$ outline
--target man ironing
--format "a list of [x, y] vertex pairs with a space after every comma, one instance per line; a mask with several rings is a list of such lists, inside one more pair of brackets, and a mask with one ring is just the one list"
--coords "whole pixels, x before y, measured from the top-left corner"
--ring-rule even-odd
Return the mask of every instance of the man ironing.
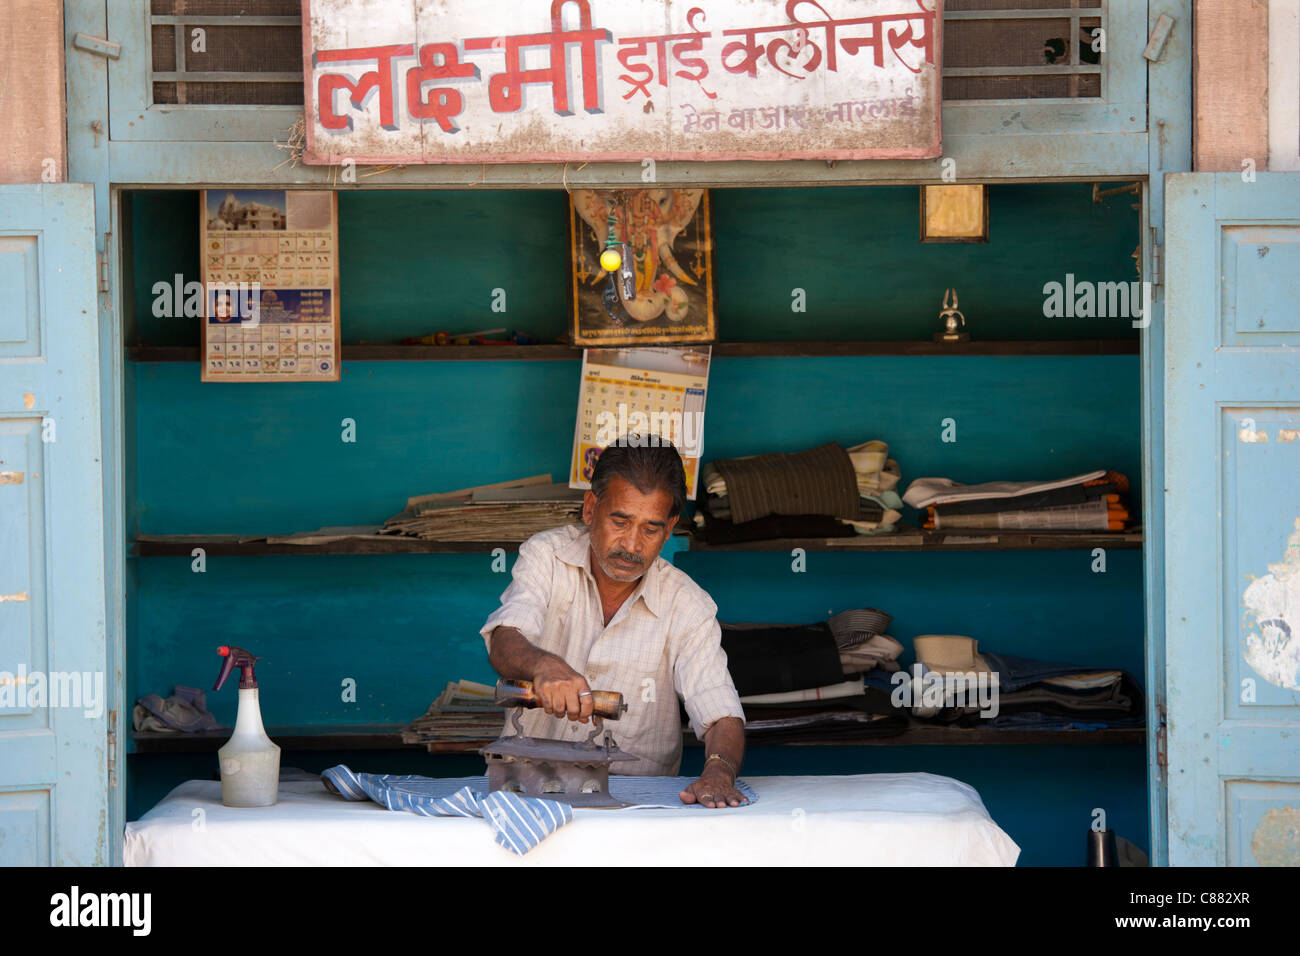
[[699, 778], [679, 793], [682, 801], [712, 808], [742, 805], [746, 800], [734, 786], [744, 752], [744, 712], [727, 668], [715, 603], [688, 576], [658, 555], [679, 517], [686, 498], [685, 476], [679, 452], [668, 442], [642, 445], [633, 437], [608, 446], [597, 460], [581, 514], [587, 528], [567, 526], [538, 533], [523, 542], [501, 605], [481, 628], [493, 668], [504, 678], [531, 680], [542, 707], [521, 714], [523, 733], [537, 737], [579, 740], [593, 714], [591, 687], [620, 692], [630, 707], [614, 728], [620, 749], [641, 759], [619, 764], [620, 773], [677, 776], [683, 749], [677, 695], [681, 696], [695, 734], [705, 743], [706, 762]]

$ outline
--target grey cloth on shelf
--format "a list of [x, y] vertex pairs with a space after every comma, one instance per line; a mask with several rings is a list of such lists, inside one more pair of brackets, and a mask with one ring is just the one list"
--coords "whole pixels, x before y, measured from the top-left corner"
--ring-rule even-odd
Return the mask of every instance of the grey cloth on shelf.
[[176, 685], [172, 696], [165, 699], [156, 693], [142, 696], [133, 707], [132, 718], [133, 729], [137, 731], [192, 732], [215, 729], [219, 727], [215, 717], [206, 710], [205, 692], [201, 689]]
[[858, 646], [876, 635], [886, 634], [893, 618], [888, 614], [875, 608], [859, 608], [842, 611], [828, 618], [827, 623], [835, 637], [837, 647], [841, 650]]
[[718, 459], [712, 463], [725, 481], [733, 523], [741, 523], [773, 514], [792, 515], [822, 515], [857, 520], [861, 514], [857, 476], [848, 453], [836, 443], [830, 442], [816, 448], [794, 454], [776, 453], [736, 459]]

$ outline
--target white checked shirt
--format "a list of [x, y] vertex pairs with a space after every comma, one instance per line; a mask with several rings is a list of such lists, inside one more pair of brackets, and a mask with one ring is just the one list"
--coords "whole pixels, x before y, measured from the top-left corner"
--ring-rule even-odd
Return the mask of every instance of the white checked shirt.
[[[642, 759], [613, 764], [617, 773], [646, 776], [677, 775], [681, 761], [682, 737], [677, 697], [681, 695], [695, 735], [702, 740], [707, 729], [719, 718], [733, 716], [744, 720], [743, 709], [726, 666], [716, 605], [704, 590], [664, 558], [658, 556], [606, 627], [596, 582], [591, 571], [590, 537], [586, 527], [564, 526], [535, 534], [521, 544], [509, 586], [501, 596], [502, 605], [480, 629], [490, 651], [491, 632], [498, 626], [516, 627], [534, 646], [557, 655], [584, 676], [590, 688], [620, 692], [629, 708], [618, 721], [605, 721], [620, 749]], [[592, 731], [592, 725], [553, 717], [537, 708], [521, 712], [522, 731], [529, 736], [581, 741]]]

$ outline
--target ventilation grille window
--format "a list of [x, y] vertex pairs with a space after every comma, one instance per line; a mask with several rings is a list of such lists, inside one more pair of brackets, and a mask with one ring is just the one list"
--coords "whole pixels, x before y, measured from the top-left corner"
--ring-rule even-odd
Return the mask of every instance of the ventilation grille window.
[[176, 105], [301, 105], [303, 101], [301, 17], [299, 0], [151, 0], [151, 38], [153, 103]]
[[1013, 100], [1037, 98], [1097, 98], [1103, 96], [1104, 42], [1104, 34], [1105, 12], [1102, 0], [945, 0], [943, 94], [945, 101], [986, 100]]
[[[303, 101], [300, 0], [151, 0], [151, 21], [153, 102], [171, 105], [301, 105]], [[949, 101], [1103, 97], [1104, 51], [1093, 51], [1094, 31], [1105, 28], [1105, 0], [945, 0], [943, 96]]]

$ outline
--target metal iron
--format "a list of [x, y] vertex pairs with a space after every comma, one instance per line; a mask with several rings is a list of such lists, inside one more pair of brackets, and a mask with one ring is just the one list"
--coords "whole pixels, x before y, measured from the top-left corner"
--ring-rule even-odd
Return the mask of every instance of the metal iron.
[[557, 801], [584, 808], [615, 808], [629, 805], [611, 795], [609, 788], [609, 771], [614, 763], [639, 759], [634, 755], [621, 751], [600, 717], [592, 717], [593, 729], [584, 741], [578, 742], [528, 736], [523, 734], [520, 718], [522, 707], [511, 707], [510, 723], [515, 733], [505, 735], [478, 751], [486, 758], [489, 791], [504, 790]]

